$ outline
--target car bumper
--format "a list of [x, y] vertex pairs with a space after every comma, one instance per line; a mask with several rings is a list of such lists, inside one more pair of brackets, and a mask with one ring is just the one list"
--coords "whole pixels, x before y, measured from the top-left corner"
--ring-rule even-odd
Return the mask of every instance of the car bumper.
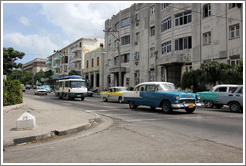
[[199, 106], [201, 106], [201, 103], [191, 104], [185, 104], [181, 103], [183, 104], [174, 104], [170, 105], [173, 107], [171, 108], [178, 108], [176, 109], [183, 108], [193, 108]]

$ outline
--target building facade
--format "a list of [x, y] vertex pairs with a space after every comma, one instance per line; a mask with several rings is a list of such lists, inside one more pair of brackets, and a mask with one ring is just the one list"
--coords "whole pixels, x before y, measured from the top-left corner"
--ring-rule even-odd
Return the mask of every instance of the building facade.
[[90, 51], [100, 47], [100, 44], [104, 44], [104, 39], [97, 38], [93, 39], [81, 38], [65, 47], [60, 50], [54, 50], [54, 53], [47, 58], [49, 60], [46, 62], [47, 68], [46, 72], [47, 71], [52, 70], [54, 74], [53, 78], [55, 79], [58, 78], [66, 76], [72, 70], [74, 70], [81, 75], [83, 75], [84, 63], [84, 58], [86, 53]]
[[102, 91], [103, 89], [103, 80], [104, 73], [103, 66], [104, 52], [103, 45], [101, 45], [101, 47], [85, 54], [85, 58], [84, 63], [85, 61], [85, 67], [83, 71], [83, 77], [87, 79], [89, 87], [94, 91]]
[[122, 81], [121, 85], [125, 86], [132, 87], [141, 82], [150, 81], [164, 81], [173, 82], [176, 86], [180, 86], [182, 74], [186, 71], [193, 69], [198, 69], [204, 63], [212, 61], [216, 61], [232, 65], [236, 64], [243, 59], [243, 10], [242, 4], [232, 3], [181, 3], [177, 4], [169, 3], [137, 3], [113, 16], [105, 22], [105, 50], [106, 54], [104, 57], [104, 88], [119, 85], [119, 70], [121, 70]]
[[27, 63], [23, 64], [22, 69], [23, 70], [25, 71], [33, 74], [33, 81], [34, 79], [34, 75], [41, 70], [45, 71], [47, 67], [46, 67], [45, 63], [46, 64], [47, 59], [43, 59], [37, 58]]

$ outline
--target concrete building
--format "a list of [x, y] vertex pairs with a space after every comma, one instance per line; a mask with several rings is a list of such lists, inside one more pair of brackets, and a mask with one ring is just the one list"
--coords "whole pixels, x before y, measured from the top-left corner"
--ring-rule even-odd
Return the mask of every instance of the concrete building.
[[[179, 87], [181, 80], [182, 74], [186, 71], [199, 68], [204, 63], [212, 61], [216, 61], [233, 65], [238, 63], [238, 61], [243, 59], [243, 9], [242, 4], [234, 3], [181, 3], [177, 4], [163, 3], [138, 3], [114, 15], [105, 22], [105, 50], [106, 54], [104, 57], [104, 88], [119, 85], [119, 69], [121, 69], [122, 74], [122, 85], [132, 87], [141, 82], [150, 81], [165, 81], [172, 82]], [[121, 60], [119, 57], [119, 52], [121, 56]]]
[[54, 50], [54, 53], [47, 58], [48, 60], [46, 63], [47, 67], [46, 71], [51, 70], [55, 73], [53, 77], [54, 79], [66, 76], [72, 70], [76, 70], [79, 74], [83, 75], [84, 63], [84, 57], [86, 53], [90, 51], [100, 47], [100, 44], [104, 44], [104, 39], [97, 38], [95, 39], [80, 38], [74, 42], [65, 47], [60, 50]]
[[45, 71], [47, 67], [46, 67], [45, 63], [46, 64], [47, 59], [43, 59], [37, 58], [33, 60], [24, 64], [23, 63], [22, 70], [24, 70], [25, 71], [33, 74], [33, 78], [34, 80], [34, 75], [41, 70]]
[[84, 63], [85, 61], [85, 67], [83, 71], [83, 77], [87, 79], [89, 84], [88, 84], [90, 88], [94, 91], [96, 90], [101, 91], [103, 90], [103, 79], [104, 73], [103, 66], [104, 52], [103, 45], [101, 45], [101, 47], [85, 54], [85, 58]]

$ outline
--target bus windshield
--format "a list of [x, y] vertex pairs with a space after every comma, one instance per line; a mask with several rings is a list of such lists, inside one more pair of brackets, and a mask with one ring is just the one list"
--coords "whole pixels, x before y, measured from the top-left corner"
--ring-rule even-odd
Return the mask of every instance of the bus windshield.
[[79, 88], [86, 87], [86, 82], [82, 81], [71, 81], [71, 88]]

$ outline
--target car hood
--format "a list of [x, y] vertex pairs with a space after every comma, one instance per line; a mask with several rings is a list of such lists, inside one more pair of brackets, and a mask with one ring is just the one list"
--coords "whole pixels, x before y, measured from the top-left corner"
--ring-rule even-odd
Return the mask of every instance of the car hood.
[[197, 96], [195, 95], [197, 94], [188, 92], [176, 91], [171, 91], [168, 93], [175, 95], [179, 95], [181, 99], [182, 98], [194, 98]]

